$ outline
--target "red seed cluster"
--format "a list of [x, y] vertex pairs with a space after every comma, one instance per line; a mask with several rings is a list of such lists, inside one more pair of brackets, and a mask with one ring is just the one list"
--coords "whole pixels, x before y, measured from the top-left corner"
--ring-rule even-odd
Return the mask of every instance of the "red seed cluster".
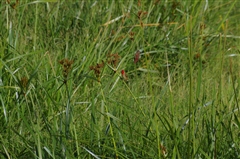
[[65, 82], [66, 82], [68, 75], [72, 67], [73, 61], [74, 60], [69, 60], [65, 58], [65, 59], [60, 60], [59, 62], [62, 66], [63, 68], [63, 72], [62, 72]]
[[139, 20], [140, 18], [140, 20], [144, 18], [145, 18], [148, 13], [147, 11], [138, 11], [137, 16]]
[[134, 38], [135, 33], [131, 31], [129, 34], [130, 40], [132, 40], [133, 42]]
[[100, 63], [95, 66], [91, 65], [93, 66], [90, 66], [90, 70], [93, 70], [95, 74], [96, 77], [100, 77], [101, 71], [101, 70], [104, 66], [104, 61], [101, 62], [103, 63]]
[[21, 80], [21, 84], [23, 88], [26, 88], [28, 83], [28, 78], [26, 77], [22, 77]]
[[15, 0], [17, 1], [15, 3], [11, 3], [10, 0], [7, 0], [7, 3], [11, 5], [10, 6], [14, 9], [16, 9], [17, 5], [19, 4], [19, 0]]
[[107, 56], [107, 60], [108, 64], [109, 64], [116, 68], [119, 62], [121, 57], [117, 54], [119, 53], [114, 53], [116, 54], [108, 54]]

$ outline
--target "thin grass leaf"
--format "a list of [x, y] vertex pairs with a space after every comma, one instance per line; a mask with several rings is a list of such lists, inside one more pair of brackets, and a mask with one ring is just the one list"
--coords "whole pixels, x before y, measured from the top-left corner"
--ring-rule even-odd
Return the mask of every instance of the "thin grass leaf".
[[101, 159], [99, 157], [88, 149], [82, 146], [80, 146], [92, 156], [97, 159]]

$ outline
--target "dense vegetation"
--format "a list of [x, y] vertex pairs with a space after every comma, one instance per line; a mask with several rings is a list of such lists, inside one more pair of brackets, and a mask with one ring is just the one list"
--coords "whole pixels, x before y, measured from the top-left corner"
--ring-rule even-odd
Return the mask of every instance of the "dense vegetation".
[[236, 0], [226, 1], [222, 0], [214, 1], [179, 1], [111, 0], [91, 1], [86, 0], [73, 2], [61, 0], [2, 0], [0, 4], [0, 122], [0, 158], [16, 158], [20, 159], [33, 158], [124, 158], [135, 159], [144, 158], [214, 158], [231, 159], [240, 157], [240, 149], [239, 87], [240, 80], [239, 37], [240, 2]]

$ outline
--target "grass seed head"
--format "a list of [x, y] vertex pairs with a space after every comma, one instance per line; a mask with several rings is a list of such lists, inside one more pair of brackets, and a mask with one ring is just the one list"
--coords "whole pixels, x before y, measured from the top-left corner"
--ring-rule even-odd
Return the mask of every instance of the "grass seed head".
[[62, 73], [65, 80], [66, 80], [71, 69], [72, 68], [73, 60], [70, 60], [65, 58], [65, 59], [60, 60], [59, 62], [62, 66], [63, 68], [63, 72]]

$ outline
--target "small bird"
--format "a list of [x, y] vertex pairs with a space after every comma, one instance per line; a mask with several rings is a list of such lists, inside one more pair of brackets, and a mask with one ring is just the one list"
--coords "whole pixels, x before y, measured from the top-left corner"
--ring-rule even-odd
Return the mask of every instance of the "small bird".
[[141, 57], [141, 53], [140, 55], [141, 51], [139, 50], [135, 53], [134, 60], [134, 64], [136, 64], [139, 60]]
[[126, 81], [128, 81], [128, 78], [125, 71], [123, 70], [121, 70], [122, 78]]

